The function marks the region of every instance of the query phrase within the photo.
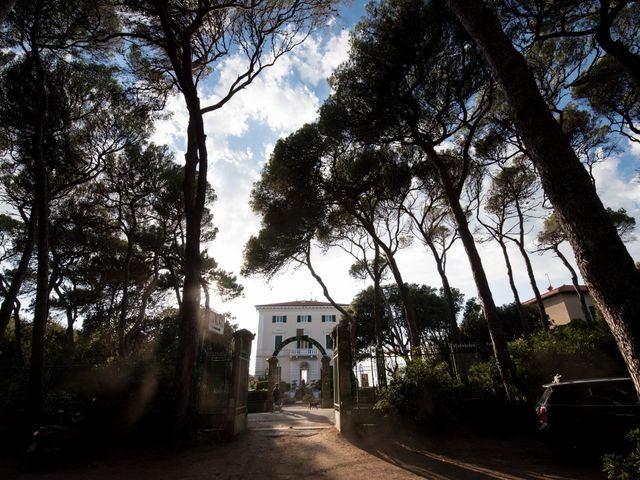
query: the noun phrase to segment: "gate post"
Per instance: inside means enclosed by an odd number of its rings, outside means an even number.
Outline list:
[[[277,357],[273,356],[268,359],[269,368],[268,371],[268,384],[267,401],[265,406],[267,411],[273,411],[273,391],[277,382],[277,369],[278,361]]]
[[[234,345],[232,364],[232,373],[229,397],[228,422],[228,434],[235,435],[247,428],[247,402],[249,383],[249,366],[251,350],[251,346],[254,335],[246,329],[242,329],[233,333]]]
[[[334,399],[335,421],[336,428],[343,433],[348,433],[352,430],[353,424],[353,418],[352,411],[353,407],[352,392],[352,366],[350,342],[350,333],[347,325],[342,323],[335,327],[332,333],[333,341],[334,369],[333,367],[334,379]]]
[[[332,405],[332,393],[330,387],[330,359],[327,355],[323,355],[321,359],[321,380],[322,384],[321,397],[321,408],[330,408]]]

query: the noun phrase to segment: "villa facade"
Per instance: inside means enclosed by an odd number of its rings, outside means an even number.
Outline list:
[[[260,305],[256,305],[259,317],[259,323],[257,337],[256,376],[266,376],[268,371],[268,360],[273,354],[275,349],[288,339],[300,335],[306,335],[319,343],[330,358],[332,354],[331,332],[341,317],[340,312],[330,303],[311,300],[307,301],[294,301]],[[321,379],[321,364],[322,352],[310,342],[294,341],[283,347],[278,356],[278,372],[279,380],[298,386],[303,381],[308,385]]]

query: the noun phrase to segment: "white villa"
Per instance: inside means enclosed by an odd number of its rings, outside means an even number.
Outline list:
[[[260,305],[255,305],[259,315],[259,323],[257,337],[256,376],[266,376],[268,372],[268,360],[280,344],[290,338],[299,335],[306,335],[319,343],[323,347],[330,359],[332,355],[332,345],[331,332],[341,317],[340,312],[328,302],[310,301],[297,301]],[[299,385],[303,380],[308,384],[321,379],[321,364],[322,352],[310,342],[302,341],[294,341],[283,347],[278,356],[278,371],[279,381]]]

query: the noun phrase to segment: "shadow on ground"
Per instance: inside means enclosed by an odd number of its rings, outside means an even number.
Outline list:
[[[546,449],[536,438],[529,436],[511,436],[505,437],[464,433],[441,435],[418,435],[414,433],[404,433],[393,427],[379,427],[375,425],[358,429],[348,438],[353,445],[382,460],[421,477],[437,480],[497,479],[504,480],[563,480],[567,479],[586,480],[604,479],[600,464],[597,458],[586,459],[564,458]]]
[[[74,459],[67,464],[42,472],[30,472],[18,461],[0,464],[0,478],[51,480],[159,480],[232,480],[255,479],[297,480],[304,478],[340,480],[399,480],[424,478],[434,480],[488,480],[589,480],[604,479],[598,464],[582,465],[561,462],[531,438],[501,438],[494,436],[461,435],[429,436],[403,433],[395,426],[384,428],[377,426],[364,427],[349,436],[340,435],[331,424],[334,412],[330,409],[309,410],[298,406],[279,413],[250,414],[249,419],[250,430],[225,443],[203,443],[194,447],[178,451],[121,450],[117,452],[95,452],[88,457]]]

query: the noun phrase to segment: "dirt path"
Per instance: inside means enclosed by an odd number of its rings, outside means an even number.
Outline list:
[[[332,427],[332,411],[290,407],[282,413],[250,414],[250,430],[229,443],[201,446],[182,452],[133,454],[123,453],[94,459],[91,465],[71,465],[48,472],[29,473],[18,469],[0,471],[0,479],[38,479],[145,480],[276,479],[280,480],[305,478],[322,479],[388,480],[425,478],[435,480],[497,479],[502,480],[589,480],[604,479],[597,464],[584,467],[560,463],[530,439],[504,439],[473,437],[442,437],[416,438],[391,432],[381,432],[372,427],[363,429],[352,438],[347,439]]]

